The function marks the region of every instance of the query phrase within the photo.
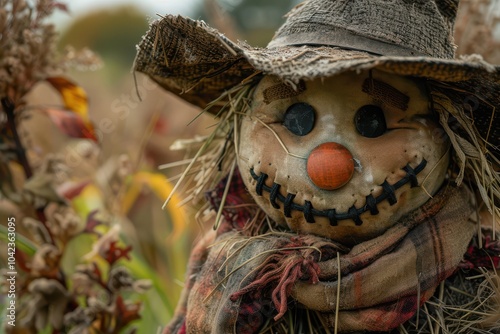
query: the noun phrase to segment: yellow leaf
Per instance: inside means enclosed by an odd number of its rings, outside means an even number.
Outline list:
[[[61,77],[52,77],[46,79],[61,95],[63,99],[65,107],[70,110],[79,115],[87,126],[91,123],[88,115],[88,101],[86,92],[79,86],[70,81],[65,78]]]
[[[122,210],[126,215],[132,207],[141,193],[143,188],[146,187],[153,191],[153,192],[162,202],[169,196],[173,189],[173,187],[163,174],[142,171],[144,172],[138,172],[131,176],[130,183],[123,198],[122,205]],[[175,238],[183,229],[184,225],[183,225],[186,220],[183,210],[178,208],[179,201],[178,197],[174,195],[167,210],[172,219],[173,231],[172,238]]]

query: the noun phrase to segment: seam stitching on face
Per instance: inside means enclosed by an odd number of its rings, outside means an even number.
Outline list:
[[[277,209],[281,207],[278,202],[283,203],[283,210],[285,217],[290,218],[292,210],[303,212],[306,222],[311,223],[315,223],[314,215],[315,216],[328,218],[331,226],[338,226],[338,221],[352,219],[357,226],[363,225],[363,220],[359,217],[363,213],[369,211],[371,215],[375,215],[379,213],[377,205],[383,201],[388,199],[389,204],[394,206],[397,202],[395,191],[410,182],[411,188],[418,187],[417,175],[424,170],[427,164],[427,160],[423,159],[414,169],[408,164],[401,169],[407,174],[394,184],[389,184],[386,179],[381,185],[383,192],[379,196],[375,197],[370,193],[366,198],[365,206],[357,209],[354,205],[348,209],[346,213],[337,213],[335,209],[320,210],[314,209],[311,202],[306,200],[302,206],[294,202],[296,194],[287,193],[286,197],[279,192],[281,186],[274,181],[271,187],[264,184],[269,175],[265,173],[256,174],[254,168],[250,168],[250,173],[252,177],[257,182],[255,189],[257,195],[262,196],[264,191],[270,194],[270,202],[273,207]]]

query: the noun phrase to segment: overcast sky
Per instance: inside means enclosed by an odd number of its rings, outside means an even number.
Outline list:
[[[192,9],[196,4],[201,2],[203,0],[73,0],[69,1],[61,1],[68,5],[70,14],[57,13],[54,17],[55,23],[60,26],[64,26],[76,16],[80,15],[93,10],[112,7],[125,4],[132,4],[143,10],[148,14],[152,16],[156,14],[176,14],[189,15],[193,13]]]

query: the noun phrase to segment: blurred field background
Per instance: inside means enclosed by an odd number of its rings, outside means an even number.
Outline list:
[[[76,65],[65,71],[64,78],[82,89],[87,98],[88,116],[93,124],[97,140],[71,137],[47,114],[37,110],[70,104],[62,86],[42,80],[31,87],[23,99],[23,116],[18,119],[17,129],[30,166],[36,178],[27,176],[22,164],[6,157],[2,160],[0,198],[1,243],[7,240],[7,218],[16,217],[17,250],[16,263],[19,273],[17,284],[18,310],[16,328],[2,326],[0,332],[21,333],[154,333],[170,319],[182,288],[185,268],[193,243],[209,227],[196,217],[197,208],[182,204],[182,192],[162,211],[162,206],[183,166],[160,170],[158,166],[183,160],[188,153],[168,150],[175,140],[207,134],[216,120],[203,116],[188,126],[199,110],[164,92],[139,73],[134,80],[131,69],[135,54],[135,46],[147,30],[149,21],[165,14],[181,14],[206,21],[234,40],[245,40],[253,46],[265,46],[283,20],[282,15],[300,1],[292,0],[205,0],[177,1],[180,5],[173,5],[174,1],[119,1],[96,1],[75,0],[66,2],[67,10],[60,10],[46,20],[56,26],[58,38],[56,44],[57,50]],[[500,64],[498,1],[462,1],[462,12],[457,22],[457,41],[459,53],[481,53],[492,63]],[[61,283],[61,309],[50,307],[57,296],[37,288],[42,279]],[[12,193],[31,193],[31,201],[14,202],[5,195],[8,187]],[[7,268],[7,252],[2,245],[1,268]],[[121,250],[116,260],[110,260],[109,255],[116,248]],[[126,289],[114,287],[111,278],[116,278]],[[126,268],[128,274],[118,275],[116,266]],[[56,310],[70,314],[73,318],[58,316]],[[62,233],[61,229],[72,227],[72,233]],[[129,315],[127,319],[120,318],[120,312]],[[8,300],[3,293],[0,304]],[[126,307],[119,303],[119,297],[125,301]],[[97,272],[103,275],[98,279],[94,278]],[[97,289],[96,283],[106,286]]]

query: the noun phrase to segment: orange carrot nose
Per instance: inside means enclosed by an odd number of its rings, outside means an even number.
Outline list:
[[[307,161],[307,171],[310,178],[315,185],[324,190],[334,190],[339,188],[346,184],[352,177],[354,170],[354,163],[353,158],[349,150],[342,145],[334,142],[328,142],[317,146],[311,153]]]

